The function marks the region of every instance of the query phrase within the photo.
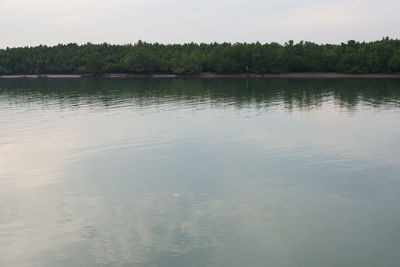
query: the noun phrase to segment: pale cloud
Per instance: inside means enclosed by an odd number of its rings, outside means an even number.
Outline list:
[[[133,4],[144,4],[153,3],[161,0],[112,0],[108,1],[100,0],[73,0],[65,1],[43,0],[4,0],[0,2],[3,10],[12,9],[23,10],[36,9],[55,10],[53,9],[67,8],[69,9],[74,8],[90,8],[99,7],[106,8],[110,6],[116,5]]]
[[[348,27],[383,23],[388,19],[397,17],[397,12],[400,8],[400,3],[392,3],[393,5],[389,9],[389,6],[383,10],[384,14],[377,11],[373,6],[368,7],[368,3],[360,4],[360,6],[348,5],[346,3],[334,2],[336,3],[324,4],[316,4],[312,7],[293,9],[288,12],[283,14],[286,20],[279,24],[282,28],[301,28],[324,27]]]
[[[135,42],[140,39],[151,42],[167,43],[228,41],[233,42],[253,42],[257,41],[266,42],[278,41],[282,43],[290,39],[311,41],[323,43],[338,43],[352,39],[363,41],[377,40],[385,36],[399,38],[400,18],[397,14],[400,9],[400,2],[396,0],[387,0],[379,2],[368,0],[343,1],[287,0],[280,1],[274,0],[265,1],[261,0],[219,0],[215,1],[207,0],[202,1],[180,0],[74,0],[66,1],[38,0],[0,0],[0,47],[45,44],[53,44],[71,42],[84,43],[89,42],[100,43],[105,42],[122,44]]]

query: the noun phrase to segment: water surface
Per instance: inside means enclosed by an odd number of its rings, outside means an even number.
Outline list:
[[[218,79],[12,79],[0,81],[0,266],[227,266],[399,266],[400,256],[400,80],[380,79],[272,80]]]

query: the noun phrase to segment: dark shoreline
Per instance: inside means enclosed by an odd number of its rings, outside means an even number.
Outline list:
[[[400,78],[400,73],[382,73],[360,74],[349,74],[332,72],[326,73],[317,72],[313,73],[309,72],[300,72],[298,73],[289,73],[273,74],[267,73],[263,74],[245,73],[230,74],[210,73],[203,73],[186,75],[180,74],[140,74],[118,73],[107,73],[98,75],[92,74],[36,74],[0,75],[0,78],[7,79],[30,78],[301,78],[299,79],[306,78],[356,78]]]

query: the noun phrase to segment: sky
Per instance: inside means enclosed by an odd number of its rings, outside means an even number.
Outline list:
[[[134,43],[140,40],[148,42],[171,43],[202,42],[276,42],[283,43],[289,40],[297,42],[302,40],[320,43],[340,43],[348,40],[367,41],[379,40],[387,36],[391,38],[400,38],[400,0],[394,0],[338,0],[334,1],[320,0],[195,0],[70,0],[66,1],[46,0],[0,0],[0,48],[21,46],[54,45],[61,43],[104,43],[121,44]]]

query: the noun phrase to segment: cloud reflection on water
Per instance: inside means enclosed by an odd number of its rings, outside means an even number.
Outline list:
[[[399,96],[398,81],[310,80],[299,81],[239,80],[120,80],[26,80],[0,81],[0,105],[1,109],[0,156],[0,236],[1,264],[16,266],[69,266],[74,265],[105,266],[259,266],[268,263],[274,266],[323,266],[327,262],[338,265],[375,266],[382,262],[378,255],[386,255],[387,266],[394,266],[398,261],[399,235],[397,206],[399,191],[398,172],[400,147]]]

